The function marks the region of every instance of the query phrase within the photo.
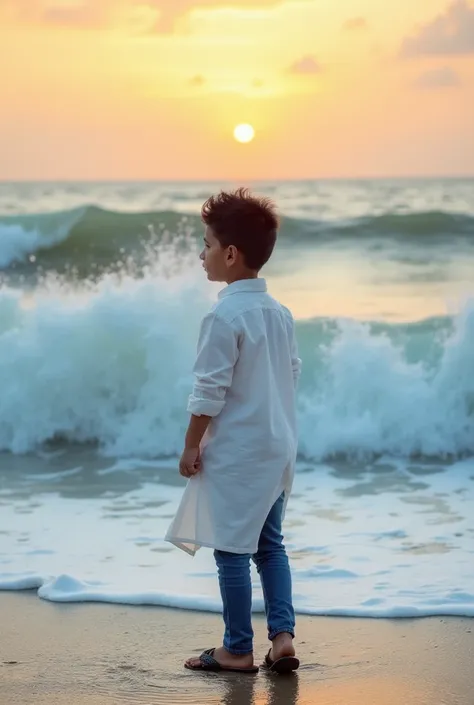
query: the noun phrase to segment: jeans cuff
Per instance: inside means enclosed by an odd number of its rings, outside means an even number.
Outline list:
[[[253,649],[252,645],[249,649],[243,650],[245,649],[234,649],[228,646],[224,640],[224,646],[227,651],[232,654],[237,656],[250,654],[253,653]]]
[[[293,629],[291,628],[279,628],[281,629],[276,629],[272,631],[270,631],[268,637],[270,641],[274,640],[276,636],[282,633],[286,633],[290,634],[293,639],[295,638],[295,634]]]

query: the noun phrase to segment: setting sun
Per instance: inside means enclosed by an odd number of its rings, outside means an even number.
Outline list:
[[[255,135],[255,131],[251,124],[240,124],[235,127],[234,132],[234,137],[238,142],[243,143],[249,143],[254,139]]]

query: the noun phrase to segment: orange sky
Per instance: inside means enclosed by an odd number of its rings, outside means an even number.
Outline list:
[[[0,179],[235,179],[474,174],[474,0],[284,0],[8,0],[0,0]],[[233,127],[240,122],[251,122],[258,137],[249,145],[238,145],[232,138]]]

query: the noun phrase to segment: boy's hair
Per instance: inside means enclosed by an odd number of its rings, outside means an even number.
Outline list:
[[[273,251],[276,241],[279,222],[275,205],[270,198],[253,196],[249,189],[241,187],[235,191],[229,192],[221,191],[218,195],[212,196],[204,203],[201,213],[203,222],[212,230],[222,247],[233,245],[242,253],[246,266],[250,269],[259,271],[269,259]]]

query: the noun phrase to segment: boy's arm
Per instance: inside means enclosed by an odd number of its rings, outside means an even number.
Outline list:
[[[205,415],[199,416],[191,415],[187,431],[185,437],[185,449],[190,449],[199,447],[203,437],[212,418],[212,417]]]
[[[212,417],[203,415],[199,416],[191,415],[185,438],[185,447],[180,460],[179,469],[181,475],[188,478],[199,472],[201,468],[200,455],[200,443],[210,422]]]
[[[180,464],[180,473],[187,477],[197,473],[201,469],[200,462],[199,446],[211,419],[221,412],[225,404],[225,395],[232,382],[233,371],[239,355],[237,336],[232,326],[213,312],[204,318],[199,338],[197,356],[194,368],[195,382],[192,393],[189,398],[188,411],[192,414],[185,440],[185,448]]]

